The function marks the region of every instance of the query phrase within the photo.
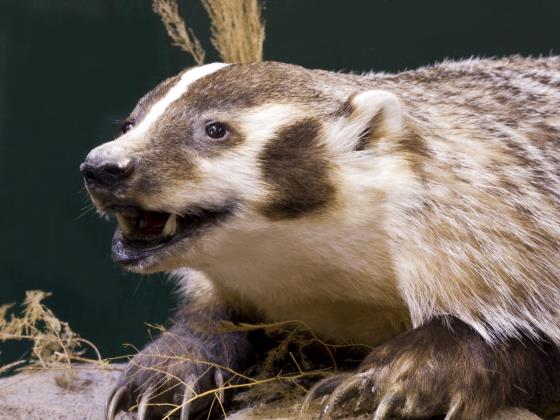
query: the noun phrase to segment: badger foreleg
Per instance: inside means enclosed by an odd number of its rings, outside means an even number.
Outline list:
[[[560,351],[556,345],[544,339],[540,340],[526,337],[512,338],[492,346],[466,324],[454,318],[436,319],[421,327],[409,331],[374,349],[361,364],[357,372],[341,374],[324,380],[311,389],[302,408],[304,412],[310,401],[320,396],[331,394],[323,406],[322,417],[330,416],[339,410],[361,412],[374,412],[374,420],[392,418],[428,418],[438,415],[446,415],[446,419],[479,419],[488,418],[500,408],[512,406],[528,407],[538,411],[560,400]]]
[[[201,414],[205,419],[209,411],[223,410],[224,398],[224,383],[235,379],[235,372],[240,372],[244,365],[244,358],[251,354],[246,332],[223,332],[222,320],[235,320],[235,315],[218,299],[211,299],[207,296],[191,299],[176,314],[173,326],[148,345],[131,360],[107,401],[106,419],[113,420],[119,410],[138,410],[137,419],[161,418],[167,414],[179,415],[181,420],[185,420]]]

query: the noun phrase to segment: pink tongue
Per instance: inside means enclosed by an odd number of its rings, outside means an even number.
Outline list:
[[[143,226],[138,229],[141,234],[152,235],[159,235],[163,229],[168,218],[169,214],[164,213],[152,212],[144,212],[142,215],[141,225]]]

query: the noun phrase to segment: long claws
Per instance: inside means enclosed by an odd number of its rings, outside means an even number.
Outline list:
[[[223,388],[224,386],[224,382],[223,373],[218,369],[216,369],[214,373],[214,378],[215,384],[216,384],[219,391],[218,392],[218,399],[221,405],[225,404],[224,403],[225,397],[225,393]]]
[[[457,418],[459,418],[461,405],[461,401],[460,398],[454,398],[451,403],[446,416],[444,420],[453,420]]]
[[[354,396],[354,392],[362,386],[368,379],[368,374],[358,374],[347,379],[334,390],[328,400],[320,414],[320,419],[330,416],[336,408],[343,404]]]
[[[366,404],[370,403],[369,406],[371,409],[371,402],[375,394],[376,388],[373,384],[371,380],[371,373],[365,372],[359,375],[364,375],[364,381],[362,384],[362,391],[356,400],[356,404],[354,409],[357,413],[362,411],[367,410]]]
[[[190,380],[191,378],[185,382],[185,389],[182,400],[180,416],[180,420],[188,420],[190,415],[190,411],[193,404],[189,401],[196,395],[195,388],[196,384],[196,380]]]
[[[147,416],[146,418],[147,411],[149,407],[149,402],[153,394],[153,387],[149,387],[143,395],[142,395],[138,408],[137,420],[146,420]]]
[[[312,401],[317,398],[331,393],[338,385],[342,381],[348,376],[346,375],[337,375],[324,379],[318,382],[308,391],[306,396],[301,406],[299,414],[299,418],[305,418],[305,414],[309,407]]]
[[[394,398],[393,394],[387,393],[383,398],[379,404],[373,416],[373,420],[383,420],[387,419],[392,410]]]
[[[127,390],[127,386],[121,386],[121,387],[114,389],[109,397],[107,401],[106,406],[105,412],[106,420],[114,420],[116,414],[120,409],[122,405],[125,405],[125,401],[122,397],[126,394]]]

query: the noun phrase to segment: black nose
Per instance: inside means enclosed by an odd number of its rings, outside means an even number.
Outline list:
[[[89,186],[111,187],[115,184],[124,180],[130,176],[134,169],[133,161],[128,161],[123,164],[109,163],[106,162],[94,163],[86,161],[80,165],[80,170],[83,175],[86,182]]]

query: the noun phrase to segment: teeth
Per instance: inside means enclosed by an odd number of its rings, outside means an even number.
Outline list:
[[[176,214],[171,214],[173,215],[170,215],[163,229],[162,234],[163,236],[168,237],[174,235],[176,231],[177,227]]]
[[[130,234],[132,232],[126,217],[125,217],[118,213],[116,213],[115,216],[120,228],[122,232],[126,235]]]
[[[135,209],[133,209],[127,208],[120,212],[120,214],[130,218],[135,218],[139,216],[139,211]]]

